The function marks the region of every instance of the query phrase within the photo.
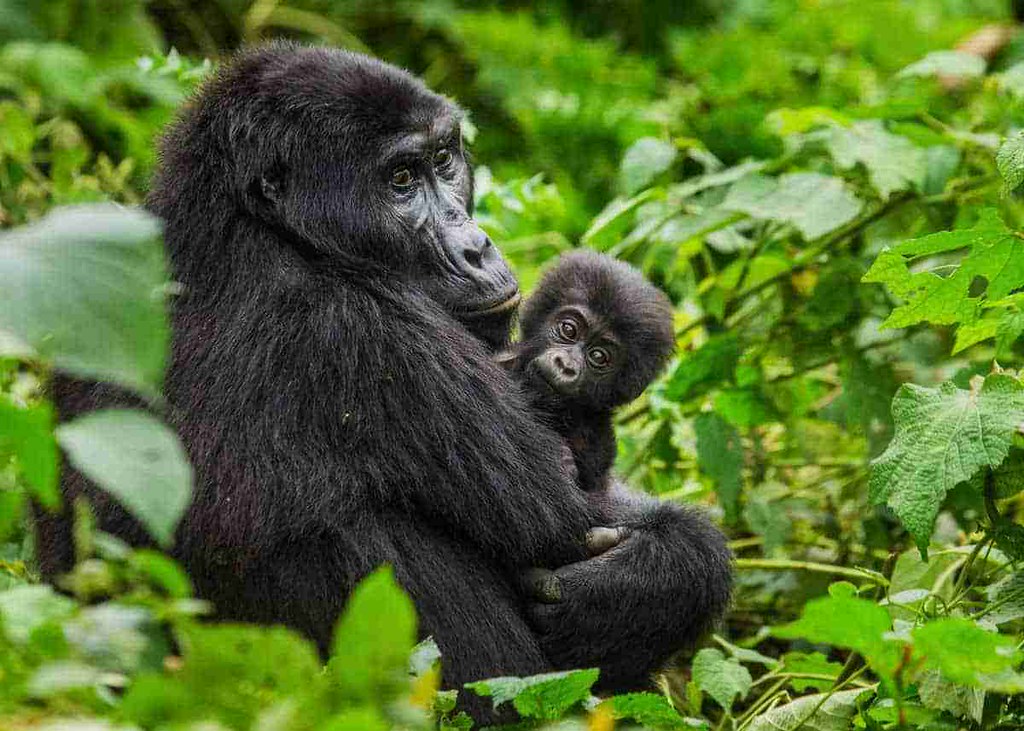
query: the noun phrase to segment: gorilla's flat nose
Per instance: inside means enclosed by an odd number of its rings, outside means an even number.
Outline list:
[[[489,250],[493,245],[490,239],[483,231],[478,229],[470,239],[463,251],[463,256],[466,262],[473,268],[482,269],[484,265],[483,261]]]
[[[567,358],[560,354],[554,356],[554,363],[560,373],[566,380],[570,381],[576,378],[578,374],[578,370],[572,362]]]

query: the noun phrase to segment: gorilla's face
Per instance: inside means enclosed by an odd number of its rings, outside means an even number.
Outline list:
[[[245,125],[255,130],[254,118],[260,120],[258,145],[250,136],[230,143],[235,150],[248,150],[236,159],[252,211],[286,235],[306,259],[373,265],[385,269],[390,281],[397,278],[417,286],[485,340],[501,341],[519,300],[518,284],[500,253],[472,218],[472,175],[460,134],[461,110],[450,101],[428,90],[419,80],[395,68],[358,55],[308,49],[298,54],[266,54],[254,74],[255,96],[243,103]]]

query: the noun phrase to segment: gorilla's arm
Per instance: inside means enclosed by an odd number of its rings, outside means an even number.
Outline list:
[[[731,557],[722,534],[699,512],[632,492],[619,482],[604,492],[592,494],[590,500],[596,525],[624,527],[622,542],[596,557],[555,570],[561,587],[561,600],[556,603],[531,605],[531,615],[549,659],[559,668],[599,666],[601,670],[600,691],[619,692],[650,686],[650,674],[658,670],[675,651],[691,645],[721,616],[729,602],[731,586]]]

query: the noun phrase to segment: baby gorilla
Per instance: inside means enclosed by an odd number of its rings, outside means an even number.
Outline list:
[[[551,426],[561,434],[568,446],[567,467],[577,473],[580,486],[587,491],[602,489],[615,458],[616,446],[612,422],[612,410],[637,398],[663,367],[674,349],[671,305],[667,297],[629,265],[598,253],[582,250],[567,254],[542,279],[532,297],[524,305],[520,320],[521,340],[498,358],[525,384],[538,410],[549,419]]]

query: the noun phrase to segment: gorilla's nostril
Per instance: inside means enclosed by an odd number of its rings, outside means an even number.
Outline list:
[[[482,268],[482,259],[481,252],[471,248],[467,248],[464,252],[464,258],[469,265],[474,268]]]
[[[576,371],[561,355],[556,355],[554,358],[554,363],[564,377],[571,378],[576,376]]]

